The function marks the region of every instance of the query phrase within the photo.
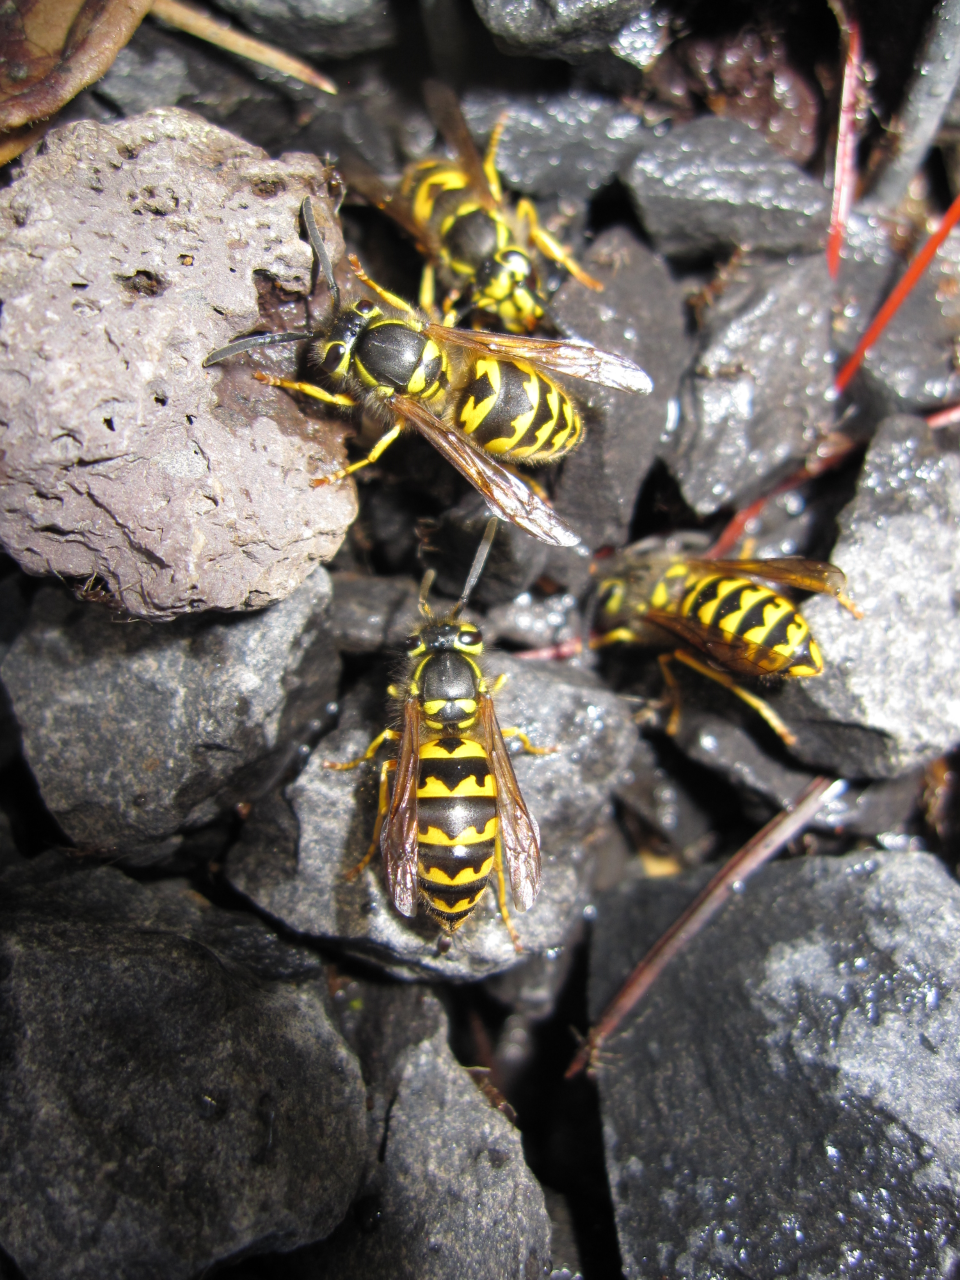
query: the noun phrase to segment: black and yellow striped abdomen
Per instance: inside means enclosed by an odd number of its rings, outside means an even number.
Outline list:
[[[460,736],[446,736],[420,744],[420,771],[417,790],[418,836],[418,883],[421,902],[446,930],[455,930],[477,906],[494,865],[497,831],[497,786],[482,744]]]
[[[474,444],[493,454],[533,464],[558,459],[574,448],[579,441],[583,431],[581,415],[562,389],[525,361],[483,358],[476,360],[473,379],[461,394],[457,423]]]
[[[822,656],[806,622],[793,603],[769,588],[746,578],[688,572],[683,566],[675,566],[672,575],[668,572],[657,585],[651,600],[651,604],[727,634],[758,645],[771,652],[771,658],[758,657],[759,668],[770,673],[793,677],[816,676],[823,672]],[[671,591],[669,579],[683,573],[683,594],[679,597]]]

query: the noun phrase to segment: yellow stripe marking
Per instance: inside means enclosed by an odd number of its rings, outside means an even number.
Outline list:
[[[482,891],[460,900],[455,904],[449,904],[444,900],[433,897],[421,889],[422,894],[430,904],[440,913],[450,915],[471,909],[476,903]]]
[[[482,832],[478,833],[474,827],[469,827],[454,837],[450,837],[444,832],[434,827],[430,826],[425,834],[421,832],[418,836],[418,843],[423,844],[450,847],[457,845],[471,845],[495,838],[497,827],[497,820],[495,816],[489,819]]]
[[[418,868],[418,873],[421,878],[438,884],[449,885],[476,883],[481,881],[485,882],[493,865],[494,859],[492,855],[482,866],[479,873],[475,873],[472,868],[467,867],[458,872],[451,878],[442,869],[435,867],[425,868],[421,862]]]
[[[476,776],[472,774],[461,780],[451,791],[442,779],[430,775],[421,786],[417,787],[416,796],[421,799],[457,797],[470,797],[495,798],[497,793],[494,776],[491,771],[487,776],[482,787],[478,785]]]

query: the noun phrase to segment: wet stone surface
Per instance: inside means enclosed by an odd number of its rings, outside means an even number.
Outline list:
[[[959,1235],[956,1032],[960,890],[941,864],[925,854],[873,854],[775,864],[759,872],[665,972],[637,1012],[608,1040],[599,1079],[610,1180],[626,1277],[726,1274],[730,1268],[760,1274],[846,1275],[851,1257],[864,1277],[941,1277]],[[636,961],[695,894],[697,883],[627,882],[600,903],[591,954],[591,1010],[597,1017]]]
[[[641,7],[636,0],[617,0],[599,7],[590,0],[573,0],[560,6],[549,5],[545,0],[475,0],[477,12],[498,43],[512,52],[567,58],[578,62],[585,55],[605,51],[637,14]]]
[[[695,364],[683,383],[680,421],[664,452],[668,464],[680,483],[685,498],[699,515],[708,515],[725,505],[745,505],[798,465],[832,424],[834,413],[831,391],[835,371],[831,343],[830,283],[824,258],[819,254],[782,264],[746,263],[733,267],[718,300],[706,312],[706,328]]]
[[[322,567],[283,603],[267,611],[233,618],[211,614],[167,624],[119,623],[111,610],[73,599],[63,588],[44,587],[36,594],[25,625],[0,666],[0,674],[22,734],[24,752],[48,808],[66,835],[84,849],[148,861],[164,856],[181,838],[178,833],[211,820],[221,811],[259,791],[290,762],[298,747],[329,722],[325,708],[336,697],[339,662],[325,624],[331,584]]]
[[[302,934],[336,940],[348,953],[367,957],[397,974],[459,979],[480,978],[511,967],[519,960],[499,914],[494,888],[489,885],[474,915],[455,934],[451,950],[437,953],[438,927],[421,915],[410,921],[395,911],[386,893],[378,858],[352,883],[343,877],[366,853],[374,827],[379,770],[367,765],[356,771],[338,772],[323,769],[323,759],[355,759],[384,725],[383,677],[344,699],[340,730],[321,741],[301,775],[282,797],[257,807],[226,867],[230,883],[269,915]],[[534,908],[522,915],[511,913],[525,951],[535,954],[563,944],[590,893],[592,866],[589,837],[608,812],[610,786],[630,759],[636,732],[626,704],[576,671],[563,672],[491,654],[489,671],[511,675],[496,701],[500,724],[521,726],[536,746],[559,745],[558,753],[541,757],[518,754],[512,757],[520,789],[541,830],[543,884]]]
[[[665,138],[645,143],[636,159],[623,170],[623,179],[630,190],[642,223],[658,250],[670,256],[689,257],[735,247],[780,254],[816,250],[827,229],[829,199],[822,186],[774,149],[758,132],[739,122],[707,115],[672,130]]]
[[[308,484],[314,471],[341,464],[340,427],[304,417],[288,396],[234,393],[222,371],[201,369],[206,354],[260,321],[255,274],[305,298],[310,292],[311,253],[298,231],[298,208],[305,194],[325,195],[323,167],[310,155],[271,161],[264,152],[181,111],[160,111],[107,125],[81,121],[51,132],[0,192],[0,265],[5,285],[0,337],[0,415],[4,420],[5,500],[0,522],[1,543],[29,572],[100,581],[129,613],[164,618],[205,608],[249,609],[281,599],[336,550],[356,509],[351,485],[313,491]],[[314,203],[335,260],[343,252],[328,202],[320,197]]]
[[[6,1102],[0,1124],[0,1246],[28,1280],[138,1274],[148,1280],[184,1279],[241,1250],[288,1249],[328,1235],[345,1214],[363,1173],[364,1100],[359,1068],[327,1016],[324,967],[314,955],[283,943],[254,918],[217,909],[178,881],[142,887],[112,868],[80,869],[54,854],[3,871],[0,895],[4,1052],[0,1074]]]
[[[299,55],[326,55],[345,57],[392,44],[396,34],[396,24],[389,5],[383,0],[218,0],[218,7],[239,20],[243,27],[273,44]]]

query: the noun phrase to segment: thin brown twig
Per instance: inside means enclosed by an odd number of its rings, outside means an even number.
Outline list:
[[[593,1062],[600,1047],[647,992],[669,963],[718,911],[737,886],[770,859],[811,821],[834,788],[845,788],[845,781],[821,776],[812,780],[789,809],[776,816],[723,866],[692,904],[662,936],[635,968],[582,1045],[565,1073],[565,1078],[570,1079]]]
[[[857,178],[856,159],[857,130],[856,125],[859,90],[862,77],[860,32],[858,24],[853,19],[844,19],[843,24],[847,40],[847,53],[844,72],[836,151],[833,198],[827,244],[827,263],[830,277],[836,280],[839,270],[840,256],[855,192]]]

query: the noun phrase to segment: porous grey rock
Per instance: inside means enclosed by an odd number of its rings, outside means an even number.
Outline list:
[[[692,354],[692,345],[686,334],[682,299],[664,264],[625,227],[614,227],[599,236],[585,256],[584,266],[605,285],[602,293],[591,292],[571,278],[555,296],[551,307],[559,322],[590,343],[632,360],[646,370],[653,382],[652,394],[641,396],[578,382],[574,393],[586,405],[585,438],[579,450],[564,462],[554,490],[555,509],[592,548],[626,543],[639,489],[661,446],[661,438],[675,417],[680,376]],[[563,576],[562,562],[574,559],[569,553],[548,559],[548,572],[575,591],[583,584]]]
[[[659,251],[671,256],[693,256],[738,247],[783,254],[816,249],[827,228],[829,209],[828,192],[792,162],[774,150],[760,134],[740,122],[706,114],[671,131],[666,137],[646,142],[637,156],[622,172],[644,226]]]
[[[4,307],[0,324],[0,412],[4,455],[0,541],[28,572],[88,580],[96,575],[131,614],[159,618],[204,608],[257,608],[290,594],[321,560],[332,557],[356,509],[351,485],[311,490],[311,474],[340,464],[339,425],[305,418],[285,392],[241,394],[231,386],[242,370],[201,369],[209,351],[260,322],[256,276],[306,299],[311,291],[311,252],[298,233],[298,205],[309,191],[335,261],[343,247],[327,196],[323,166],[314,157],[290,155],[280,161],[185,112],[159,111],[106,125],[81,120],[50,132],[0,194],[0,272]]]
[[[68,1280],[135,1274],[149,1280],[182,1280],[241,1250],[290,1249],[330,1234],[346,1211],[363,1174],[364,1094],[358,1065],[327,1018],[324,968],[313,954],[282,943],[258,921],[216,909],[182,883],[140,886],[112,868],[80,869],[51,854],[3,873],[0,891],[0,1000],[3,1006],[4,1050],[0,1074],[6,1104],[0,1117],[0,1245],[28,1280],[57,1277]]]
[[[587,55],[605,51],[644,6],[634,0],[572,0],[556,3],[545,0],[474,0],[476,10],[499,44],[509,51],[547,57],[562,57],[575,62]]]
[[[330,576],[333,592],[329,624],[337,645],[342,651],[356,653],[373,653],[385,646],[397,648],[422,620],[418,607],[419,586],[413,579],[402,577],[385,577],[348,572],[339,572]]]
[[[868,731],[883,749],[867,771],[878,776],[902,773],[939,755],[960,741],[960,622],[954,602],[960,597],[960,456],[948,440],[929,429],[921,419],[898,415],[884,420],[870,446],[855,497],[840,516],[841,535],[830,558],[847,574],[849,592],[866,615],[859,621],[824,597],[805,602],[804,613],[823,653],[826,671],[819,679],[802,682],[810,720],[826,720],[833,731]],[[814,745],[797,753],[817,766],[825,763],[852,775],[856,770],[856,752],[843,750],[838,735],[834,755]],[[793,713],[800,722],[806,714],[799,704]]]
[[[510,602],[489,609],[483,623],[483,632],[487,643],[506,641],[523,648],[537,649],[556,645],[581,637],[585,623],[579,612],[577,598],[568,592],[542,596],[524,592]]]
[[[35,596],[26,625],[0,667],[21,730],[25,755],[47,806],[66,834],[83,848],[151,859],[179,841],[175,833],[213,819],[224,807],[255,794],[291,760],[298,745],[318,731],[327,704],[336,696],[339,662],[324,620],[331,590],[327,572],[321,568],[281,604],[251,615],[189,617],[167,624],[119,623],[107,608],[74,600],[64,589],[44,587]]]
[[[502,113],[508,113],[497,151],[497,168],[508,186],[540,198],[552,196],[588,198],[614,177],[627,157],[635,153],[646,133],[638,117],[604,97],[575,90],[565,94],[518,97],[488,91],[466,94],[462,104],[465,117],[478,143],[483,147]]]
[[[926,854],[876,854],[775,863],[754,875],[708,927],[691,941],[606,1043],[598,1067],[608,1171],[626,1277],[673,1278],[741,1273],[814,1275],[840,1280],[855,1257],[858,1272],[871,1280],[902,1274],[930,1280],[948,1275],[960,1220],[960,1128],[956,1120],[960,889],[941,863]],[[591,1020],[595,1021],[640,957],[692,899],[703,877],[686,884],[634,879],[599,902],[590,960]]]
[[[447,1021],[437,1000],[416,987],[384,987],[356,981],[346,984],[335,1000],[347,1039],[360,1058],[368,1093],[370,1140],[367,1176],[352,1210],[331,1238],[302,1257],[295,1279],[352,1280],[378,1275],[404,1280],[525,1280],[546,1274],[550,1255],[550,1227],[540,1186],[524,1162],[520,1133],[493,1107],[449,1050]]]
[[[482,496],[471,488],[456,505],[444,511],[437,521],[424,555],[425,563],[437,572],[436,588],[444,594],[456,598],[466,580],[472,561],[490,518],[490,510]],[[500,522],[484,571],[471,596],[472,602],[486,606],[502,605],[532,585],[546,569],[551,549],[538,539],[509,523]],[[560,550],[563,562],[589,559],[582,547]]]
[[[247,28],[271,43],[301,55],[346,57],[390,45],[396,37],[396,21],[386,0],[218,0],[218,7],[233,15]]]
[[[325,770],[322,761],[356,759],[385,722],[382,678],[345,699],[340,729],[321,743],[296,782],[286,789],[287,799],[258,806],[226,863],[230,883],[267,913],[301,934],[335,940],[350,953],[366,957],[399,974],[474,979],[507,969],[519,961],[499,914],[494,887],[488,888],[474,914],[458,929],[449,952],[437,953],[438,927],[422,914],[413,920],[400,916],[388,898],[377,858],[356,881],[347,882],[343,875],[360,861],[370,844],[376,813],[379,769],[369,765],[348,773]],[[543,884],[534,908],[513,918],[526,953],[538,953],[562,945],[589,894],[592,862],[589,838],[608,815],[610,793],[632,753],[636,732],[625,703],[580,672],[561,671],[495,654],[488,663],[492,672],[511,676],[497,699],[499,723],[522,727],[536,746],[558,745],[558,753],[541,757],[519,754],[512,758],[521,791],[542,832]]]
[[[720,506],[746,503],[768,489],[781,472],[794,470],[833,422],[834,355],[831,349],[830,283],[824,258],[820,255],[785,264],[749,264],[738,267],[708,314],[707,327],[696,363],[682,386],[680,424],[665,444],[664,458],[680,482],[685,498],[700,516],[714,513]]]

